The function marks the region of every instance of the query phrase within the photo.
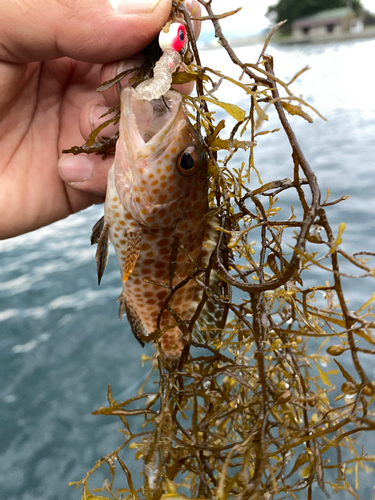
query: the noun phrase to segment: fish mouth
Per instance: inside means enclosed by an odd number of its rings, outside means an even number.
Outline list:
[[[168,146],[176,132],[175,126],[180,114],[182,107],[182,98],[180,94],[174,91],[169,91],[161,98],[147,101],[139,99],[134,89],[130,87],[123,88],[121,99],[121,122],[125,144],[128,153],[136,152],[139,154],[143,149],[143,155],[147,151],[159,154]]]

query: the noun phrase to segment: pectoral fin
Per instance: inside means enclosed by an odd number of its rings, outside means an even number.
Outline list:
[[[102,229],[100,235],[98,239],[98,245],[95,258],[97,265],[98,284],[100,285],[101,279],[108,261],[109,248],[109,226],[106,224],[104,224],[104,218],[103,220]],[[94,229],[96,224],[93,229],[93,235],[94,233]],[[99,220],[97,224],[100,222]]]
[[[119,313],[119,318],[120,320],[124,312],[126,312],[127,318],[131,327],[132,332],[135,337],[140,343],[144,348],[144,343],[141,339],[141,336],[149,335],[146,329],[138,315],[136,311],[132,306],[128,304],[123,294],[121,294],[118,299],[118,302],[120,302]]]
[[[127,247],[124,265],[123,277],[121,278],[124,284],[133,270],[135,266],[138,259],[140,250],[142,235],[142,228],[134,231],[128,231],[126,235],[127,241]]]

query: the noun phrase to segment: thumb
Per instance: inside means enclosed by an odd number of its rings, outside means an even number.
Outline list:
[[[172,0],[39,0],[24,0],[20,2],[7,1],[2,4],[0,20],[0,60],[16,63],[46,60],[66,56],[77,60],[94,63],[105,63],[133,55],[141,50],[154,39],[169,18]]]

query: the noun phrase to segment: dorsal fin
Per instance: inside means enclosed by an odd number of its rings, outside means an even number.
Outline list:
[[[104,223],[104,217],[103,219],[102,229],[98,241],[98,245],[95,258],[97,265],[98,284],[100,285],[101,279],[108,261],[109,248],[109,225]]]
[[[227,311],[222,304],[219,304],[210,296],[205,304],[203,310],[194,326],[192,333],[194,340],[203,341],[207,340],[207,331],[211,328],[213,332],[209,335],[214,337],[217,332],[225,327],[227,316]],[[217,215],[207,213],[206,218],[204,240],[202,250],[202,256],[201,267],[208,267],[209,261],[219,239],[219,232],[214,228],[221,224]],[[210,280],[209,287],[212,293],[218,296],[222,295],[222,280],[214,268],[210,275]],[[202,292],[199,291],[195,299],[197,306],[202,296]]]
[[[91,241],[91,245],[98,243],[104,224],[104,214],[95,224],[92,229]]]

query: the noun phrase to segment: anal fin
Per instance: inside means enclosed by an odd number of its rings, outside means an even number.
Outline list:
[[[123,294],[121,294],[118,299],[118,302],[120,302],[119,313],[119,318],[120,320],[124,312],[126,312],[127,318],[131,327],[132,332],[134,336],[144,348],[144,343],[141,339],[142,335],[143,336],[149,335],[144,325],[138,315],[136,311],[132,306],[128,304]]]

